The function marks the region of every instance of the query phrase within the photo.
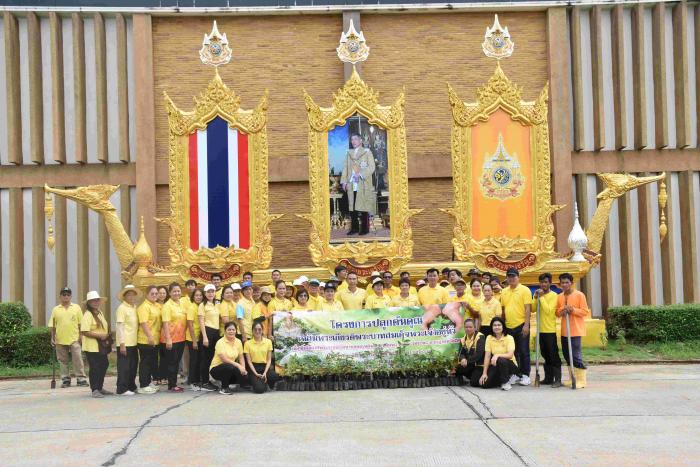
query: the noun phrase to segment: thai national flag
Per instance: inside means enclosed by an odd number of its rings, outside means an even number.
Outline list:
[[[248,135],[230,127],[220,116],[210,122],[205,130],[199,130],[189,135],[189,212],[190,216],[189,233],[189,245],[192,250],[219,246],[247,249],[250,245],[249,164]]]

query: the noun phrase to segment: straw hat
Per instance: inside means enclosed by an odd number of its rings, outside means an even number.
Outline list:
[[[100,296],[100,294],[96,291],[89,291],[86,296],[85,304],[92,300],[100,300],[102,304],[107,299],[105,298]]]
[[[133,292],[136,294],[136,298],[137,300],[143,297],[143,292],[132,284],[127,284],[117,293],[117,297],[119,301],[124,301],[125,294],[128,292]]]
[[[262,294],[266,293],[272,295],[272,291],[270,287],[268,286],[264,286],[260,288],[260,293]]]

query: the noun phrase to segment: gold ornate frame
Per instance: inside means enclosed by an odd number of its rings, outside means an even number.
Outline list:
[[[354,68],[350,79],[334,95],[332,108],[320,108],[308,94],[304,92],[309,124],[309,156],[310,214],[298,214],[312,224],[309,248],[312,260],[318,266],[333,270],[341,260],[352,260],[360,265],[372,260],[389,260],[389,269],[395,271],[412,259],[413,242],[410,218],[423,210],[419,209],[409,209],[406,143],[404,119],[404,106],[405,100],[403,91],[391,106],[378,105],[378,96],[359,76]],[[386,129],[388,142],[389,206],[391,218],[390,242],[346,242],[340,245],[330,245],[330,206],[328,152],[328,132],[337,125],[343,125],[356,111],[367,118],[369,123]]]
[[[452,145],[454,208],[443,210],[455,218],[452,242],[457,259],[472,262],[484,270],[496,269],[488,265],[486,258],[495,255],[498,259],[516,262],[534,254],[536,259],[528,261],[527,269],[538,269],[548,260],[558,256],[554,250],[555,238],[551,215],[564,206],[550,204],[550,160],[547,116],[548,84],[543,88],[537,100],[530,102],[521,101],[521,88],[509,80],[498,63],[494,73],[485,85],[477,90],[477,103],[464,103],[448,83],[448,93],[453,116]],[[471,211],[472,186],[471,179],[472,160],[471,127],[480,122],[486,122],[497,109],[502,109],[515,121],[530,127],[531,157],[535,158],[533,165],[533,192],[535,235],[531,238],[491,237],[477,241],[471,237],[472,218]]]
[[[266,128],[268,99],[267,89],[254,110],[240,109],[240,97],[223,82],[217,70],[215,76],[206,89],[195,101],[194,110],[189,112],[180,110],[165,92],[164,94],[169,121],[169,175],[171,215],[167,218],[157,219],[171,228],[168,252],[173,266],[184,277],[189,275],[188,271],[193,265],[212,272],[234,265],[241,266],[235,270],[252,270],[265,268],[270,265],[272,254],[271,237],[269,226],[271,221],[282,216],[269,214],[268,199],[268,148]],[[186,207],[189,190],[189,182],[186,176],[188,164],[187,153],[188,135],[197,129],[205,129],[207,124],[218,115],[232,127],[248,134],[250,159],[251,194],[250,198],[251,226],[251,247],[245,250],[229,247],[204,248],[194,251],[189,247],[189,211]]]

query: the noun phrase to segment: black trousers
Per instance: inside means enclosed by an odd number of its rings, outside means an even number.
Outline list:
[[[262,379],[255,376],[252,371],[248,370],[249,374],[248,373],[249,382],[254,393],[260,394],[267,391],[268,387],[273,388],[278,380],[278,376],[274,370],[274,366],[271,365],[267,373],[267,382],[263,381]],[[262,374],[265,370],[266,364],[253,363],[255,370],[258,374]]]
[[[157,347],[158,347],[157,358],[157,364],[152,374],[152,378],[155,380],[163,380],[167,379],[168,359],[166,353],[168,352],[164,343],[160,343]]]
[[[551,381],[556,368],[561,368],[561,361],[557,341],[556,333],[539,333],[540,350],[544,361],[544,367],[545,379],[547,382]]]
[[[135,381],[138,368],[138,352],[136,346],[125,347],[126,355],[122,355],[117,345],[117,394],[121,394],[127,391],[136,391],[137,387]]]
[[[109,365],[108,356],[99,352],[85,352],[86,354],[89,367],[89,382],[91,391],[98,390],[102,390],[107,369]]]
[[[581,369],[585,369],[587,368],[583,360],[582,349],[581,336],[572,336],[571,340],[573,356],[573,367]],[[568,338],[565,336],[561,336],[561,340],[562,350],[567,366],[569,363],[569,359]]]
[[[508,333],[513,337],[515,344],[515,350],[514,355],[517,361],[519,371],[519,375],[525,375],[529,377],[531,366],[529,344],[529,335],[524,335],[522,331],[523,329],[524,323],[512,329],[508,329]]]
[[[209,347],[204,347],[202,341],[200,341],[201,350],[200,359],[200,369],[201,381],[203,384],[209,382],[209,368],[215,353],[215,347],[220,337],[218,328],[216,329],[207,327],[202,331],[206,333],[209,343]]]
[[[201,340],[198,344],[198,348],[199,349],[195,350],[192,341],[187,341],[186,343],[189,353],[189,365],[188,378],[190,384],[201,384],[200,363],[202,348]]]
[[[142,389],[149,386],[152,380],[152,375],[157,367],[158,351],[158,347],[145,344],[138,344],[139,360],[139,384]]]
[[[221,382],[223,388],[227,388],[231,384],[241,384],[243,381],[243,377],[239,369],[235,365],[225,363],[215,367],[210,370],[210,374],[212,378]]]
[[[171,349],[169,350],[165,348],[165,357],[167,364],[167,371],[168,389],[176,388],[180,361],[184,352],[185,342],[181,342],[173,343]],[[165,347],[164,343],[162,347]]]
[[[464,378],[468,384],[475,387],[479,387],[479,380],[482,374],[483,370],[483,366],[471,363],[464,367],[459,363],[455,371],[458,378]]]
[[[515,363],[512,360],[503,358],[498,358],[496,366],[490,365],[487,371],[487,379],[482,387],[487,388],[492,388],[497,387],[508,382],[511,376],[519,374],[519,370]]]

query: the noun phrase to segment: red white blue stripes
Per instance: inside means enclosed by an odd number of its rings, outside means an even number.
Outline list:
[[[229,127],[226,121],[217,117],[208,124],[207,130],[198,130],[190,135],[189,144],[189,178],[190,248],[195,250],[220,246],[246,249],[250,247],[250,208],[248,154],[248,140],[247,135]]]

